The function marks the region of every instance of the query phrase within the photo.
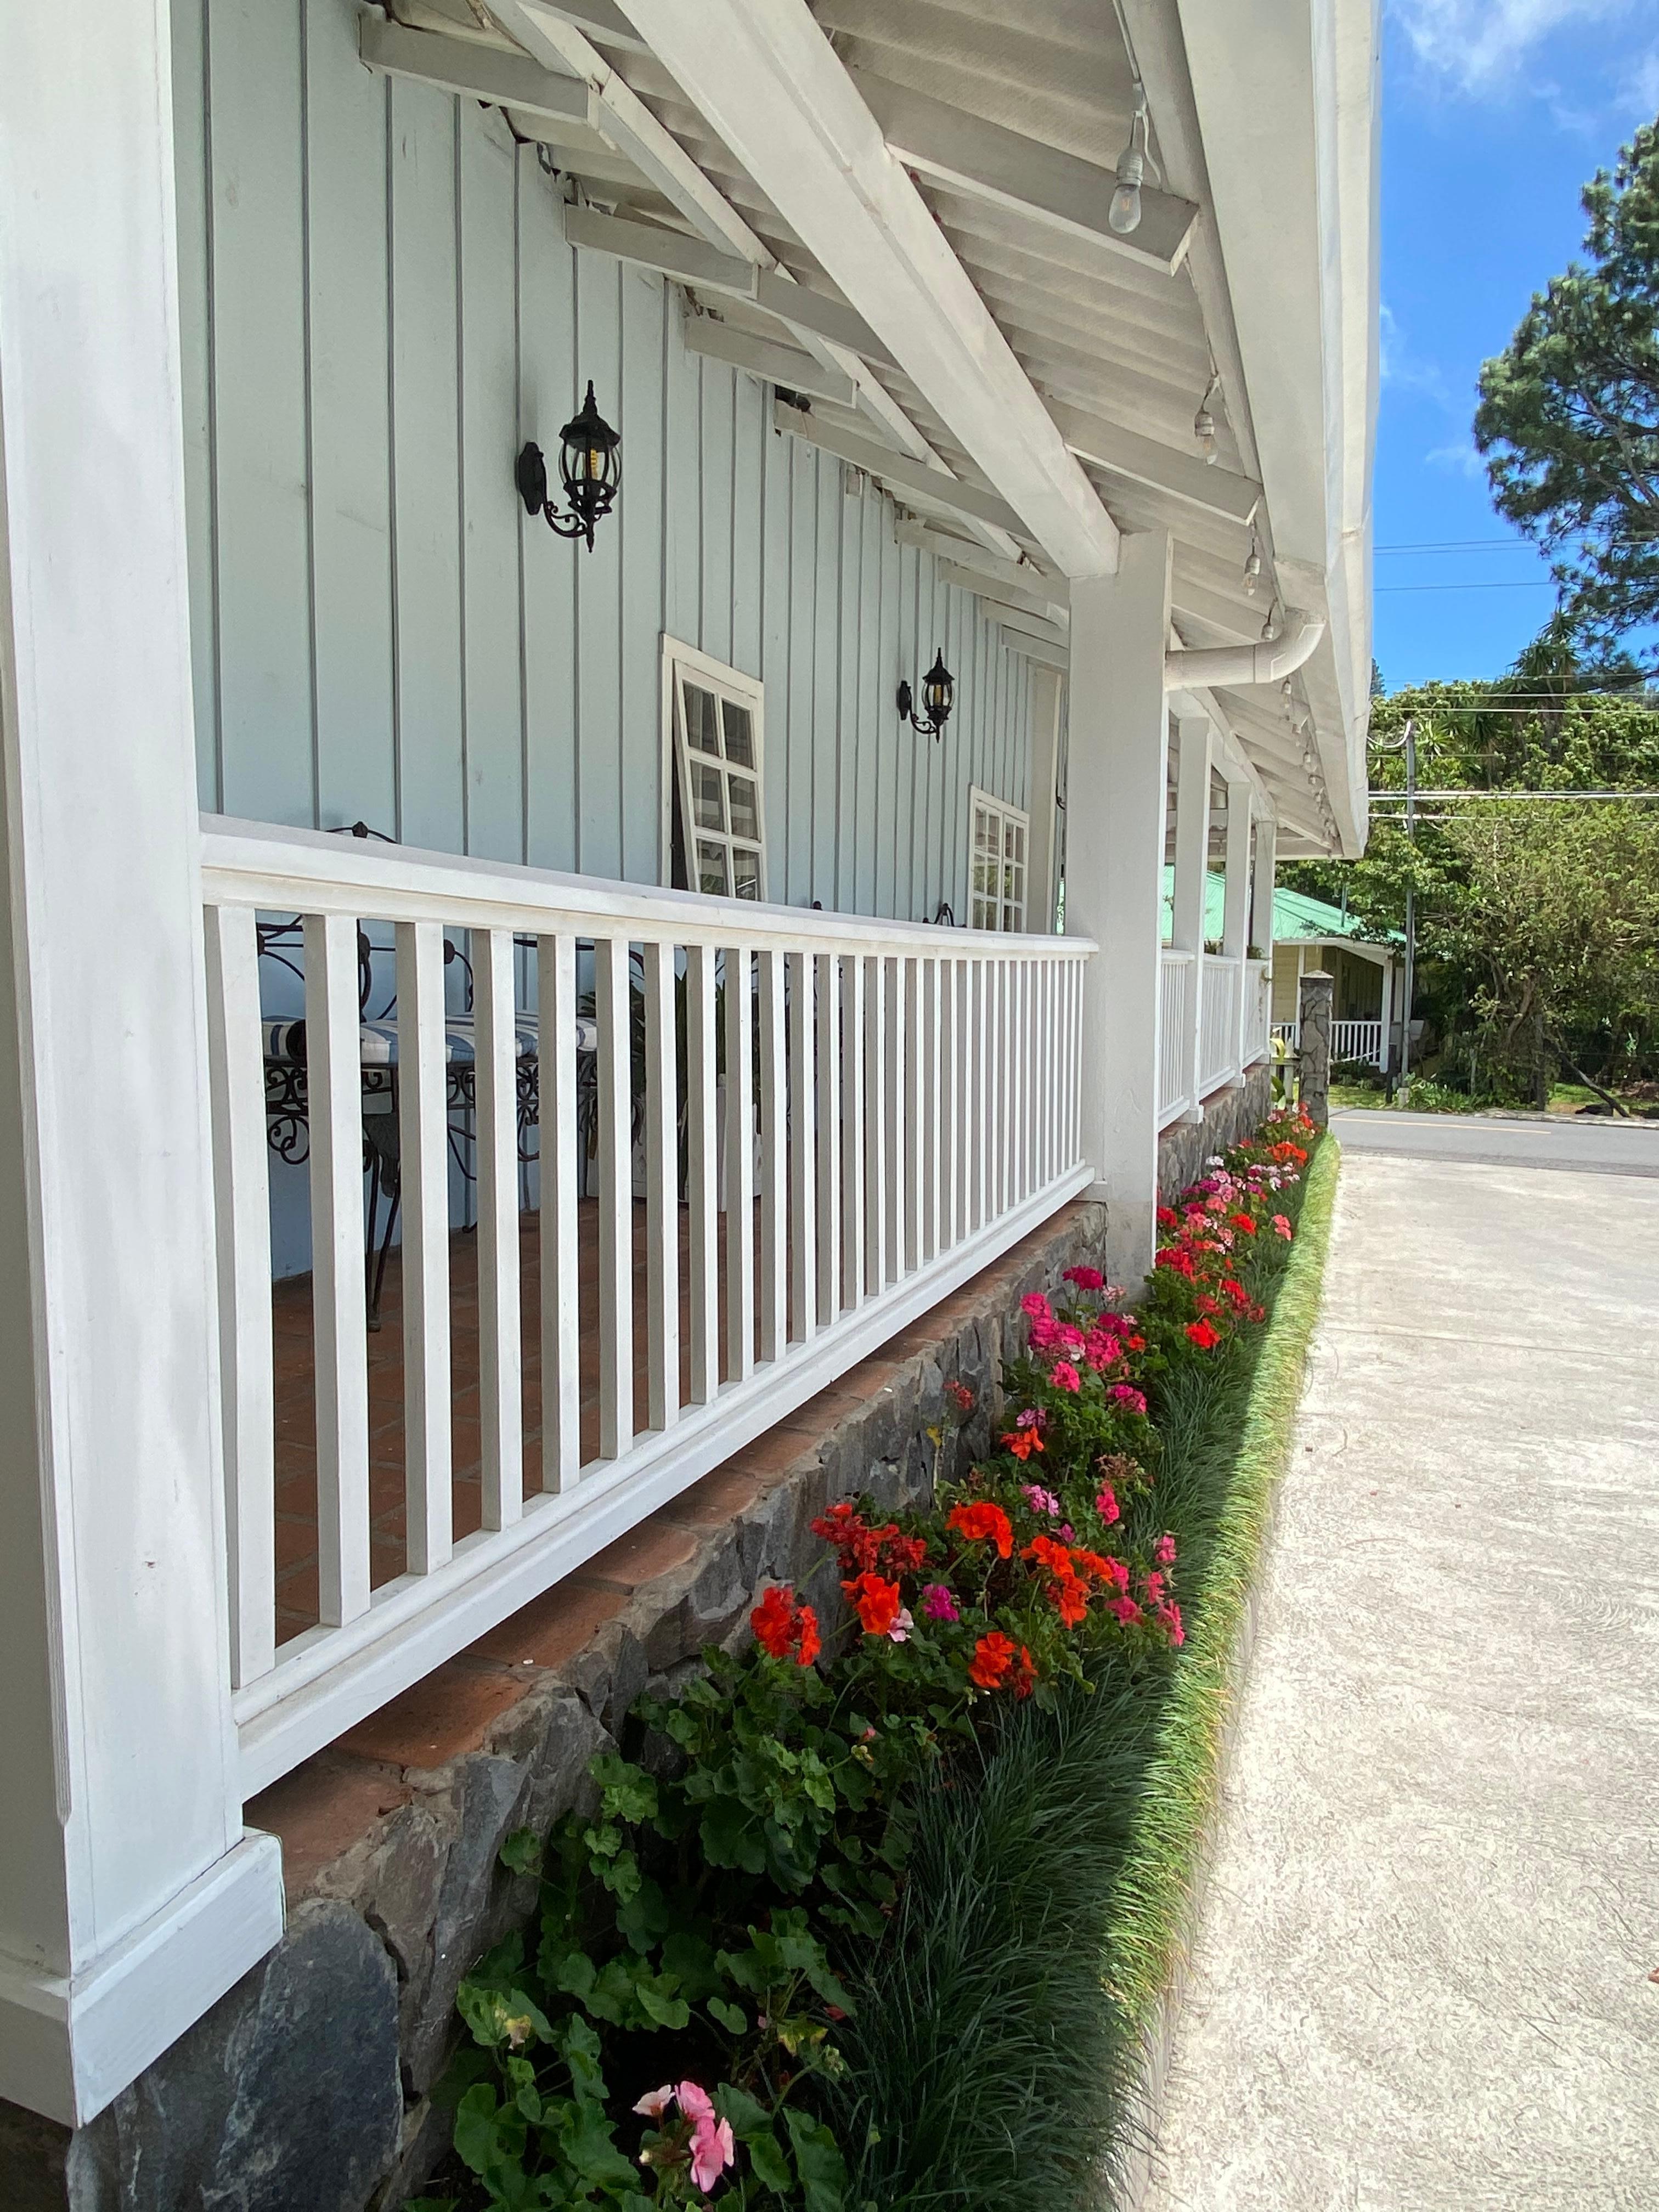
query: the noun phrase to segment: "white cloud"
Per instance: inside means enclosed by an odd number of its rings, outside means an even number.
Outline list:
[[[1394,313],[1384,301],[1379,307],[1379,368],[1381,382],[1392,389],[1418,392],[1444,405],[1450,400],[1444,378],[1437,364],[1416,354]]]
[[[1464,92],[1480,93],[1498,89],[1511,79],[1531,50],[1552,33],[1572,23],[1608,19],[1626,13],[1631,0],[1390,0],[1391,9],[1419,58],[1429,67],[1455,80]]]
[[[1464,440],[1428,451],[1425,458],[1428,463],[1474,481],[1485,480],[1487,465],[1472,442]]]
[[[1638,120],[1651,120],[1659,115],[1659,46],[1656,46],[1636,65],[1630,88],[1630,104]]]

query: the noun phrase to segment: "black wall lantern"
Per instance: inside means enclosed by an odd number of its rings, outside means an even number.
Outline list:
[[[541,512],[550,528],[562,538],[584,538],[590,550],[593,549],[595,525],[610,512],[620,488],[620,436],[599,415],[591,380],[582,409],[561,431],[560,473],[571,512],[562,516],[549,497],[546,459],[535,442],[526,442],[518,459],[515,480],[528,514]]]
[[[908,720],[918,733],[926,737],[941,738],[953,706],[954,679],[943,661],[942,647],[937,650],[934,664],[922,681],[922,703],[926,719],[918,718],[915,711],[909,682],[901,680],[897,693],[897,708],[901,719]]]

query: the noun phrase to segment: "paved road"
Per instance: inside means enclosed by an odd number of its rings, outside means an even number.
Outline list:
[[[1384,1109],[1334,1109],[1329,1118],[1346,1151],[1641,1176],[1659,1176],[1659,1123],[1620,1121],[1600,1116],[1538,1118],[1409,1113]]]
[[[1580,1132],[1506,1125],[1538,1149],[1532,1168],[1370,1153],[1344,1115],[1345,1160],[1325,1304],[1261,1601],[1260,1622],[1176,2047],[1146,2212],[1650,2212],[1659,2203],[1659,1183],[1564,1165]],[[1644,1133],[1595,1130],[1595,1152],[1634,1141]]]

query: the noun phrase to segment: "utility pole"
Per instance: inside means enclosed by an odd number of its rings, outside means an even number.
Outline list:
[[[1413,872],[1408,873],[1405,925],[1406,939],[1403,976],[1403,1011],[1398,1096],[1408,1096],[1411,1048],[1410,1031],[1414,994],[1414,815],[1416,795],[1416,763],[1414,719],[1407,717],[1403,729],[1406,774],[1405,820],[1408,843],[1408,858],[1413,865]]]

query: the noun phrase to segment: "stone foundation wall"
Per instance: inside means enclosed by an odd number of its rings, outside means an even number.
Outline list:
[[[178,2212],[200,2205],[262,2212],[387,2212],[420,2188],[444,2148],[444,2123],[428,2101],[454,2042],[456,1988],[482,1952],[533,1911],[536,1886],[499,1868],[500,1844],[517,1826],[544,1826],[582,1797],[590,1757],[616,1741],[641,1691],[675,1687],[708,1642],[745,1641],[747,1614],[763,1583],[791,1580],[831,1620],[842,1607],[835,1564],[808,1525],[835,1500],[868,1490],[890,1508],[928,1494],[947,1382],[966,1382],[981,1408],[954,1443],[963,1462],[987,1449],[1003,1358],[1012,1350],[1023,1294],[1054,1286],[1066,1266],[1103,1261],[1105,1208],[1075,1204],[771,1432],[251,1804],[247,1822],[282,1837],[289,1920],[283,1942],[91,2124],[74,2133],[0,2103],[0,2208],[13,2212]],[[1200,1160],[1218,1142],[1207,1119],[1192,1135]]]
[[[1161,1195],[1168,1199],[1198,1178],[1206,1160],[1253,1132],[1265,1119],[1272,1106],[1271,1065],[1265,1062],[1247,1075],[1242,1086],[1218,1091],[1204,1102],[1202,1122],[1175,1123],[1161,1138],[1158,1151],[1158,1183]]]

